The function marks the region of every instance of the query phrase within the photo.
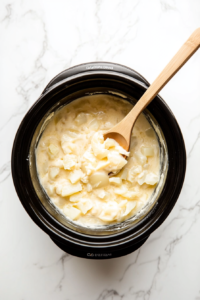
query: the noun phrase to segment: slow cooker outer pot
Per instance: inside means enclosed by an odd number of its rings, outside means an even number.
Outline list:
[[[111,235],[101,236],[84,234],[70,229],[65,226],[55,219],[44,206],[38,197],[32,183],[29,168],[29,152],[31,141],[37,126],[48,110],[66,94],[72,92],[77,89],[84,89],[90,87],[94,89],[95,87],[108,89],[111,88],[118,90],[125,89],[128,94],[134,94],[135,99],[139,99],[146,89],[148,88],[149,84],[139,73],[126,67],[116,64],[100,62],[94,62],[77,66],[64,71],[57,75],[46,87],[40,97],[27,113],[22,122],[18,130],[14,141],[12,153],[12,174],[15,187],[20,200],[25,209],[36,224],[48,234],[51,238],[60,248],[69,253],[76,256],[95,259],[118,257],[129,253],[140,247],[147,239],[152,232],[166,219],[177,200],[183,184],[186,166],[186,157],[184,141],[178,124],[173,114],[160,96],[157,96],[154,100],[148,107],[148,109],[156,119],[163,131],[167,144],[169,160],[169,167],[166,180],[161,194],[156,204],[146,216],[132,227]]]

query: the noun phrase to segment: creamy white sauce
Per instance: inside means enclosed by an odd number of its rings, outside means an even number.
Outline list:
[[[159,147],[155,132],[143,114],[137,119],[132,132],[130,154],[121,148],[113,139],[103,140],[103,133],[119,122],[132,108],[131,104],[114,96],[104,95],[94,95],[81,98],[76,100],[57,111],[46,126],[39,142],[36,151],[36,162],[39,179],[41,184],[52,201],[63,213],[67,217],[77,223],[86,226],[113,224],[121,222],[133,216],[145,206],[152,194],[159,180],[160,158]],[[120,173],[110,179],[108,173],[123,168]],[[128,155],[127,161],[123,158],[122,154]]]

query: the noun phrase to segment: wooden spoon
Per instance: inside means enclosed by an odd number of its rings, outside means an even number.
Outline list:
[[[105,133],[104,134],[104,139],[111,138],[115,140],[127,151],[129,150],[130,146],[130,139],[133,126],[137,119],[140,114],[155,97],[159,92],[167,83],[178,71],[197,50],[200,46],[200,28],[197,28],[192,34],[160,74],[152,84],[146,91],[126,117],[116,125]]]

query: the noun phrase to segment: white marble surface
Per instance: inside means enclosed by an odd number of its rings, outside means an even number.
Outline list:
[[[51,299],[64,300],[161,300],[175,299],[188,300],[200,300],[200,124],[200,49],[166,87],[160,93],[173,111],[180,125],[185,139],[188,163],[184,187],[176,205],[169,217],[151,236],[141,249],[125,257],[102,261],[91,261],[70,256],[61,251],[40,228],[35,225],[23,208],[17,196],[12,182],[10,166],[11,148],[16,131],[24,115],[40,94],[45,86],[53,76],[64,69],[77,64],[90,61],[109,61],[123,64],[137,70],[152,82],[165,65],[196,27],[200,27],[200,0],[194,0],[72,0],[33,0],[1,0],[0,5],[0,159],[0,300],[7,300]]]

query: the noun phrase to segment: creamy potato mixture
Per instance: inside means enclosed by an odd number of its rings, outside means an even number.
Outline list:
[[[65,106],[55,113],[43,132],[36,150],[36,161],[38,174],[40,182],[49,197],[53,202],[64,214],[68,218],[81,225],[88,226],[112,224],[124,221],[138,212],[146,204],[153,192],[159,180],[160,158],[159,147],[155,132],[143,113],[137,120],[132,131],[130,152],[126,152],[114,139],[108,139],[104,141],[103,134],[124,118],[127,113],[132,109],[132,105],[126,101],[111,95],[94,95],[78,99]],[[109,177],[109,172],[121,170],[116,176]]]

